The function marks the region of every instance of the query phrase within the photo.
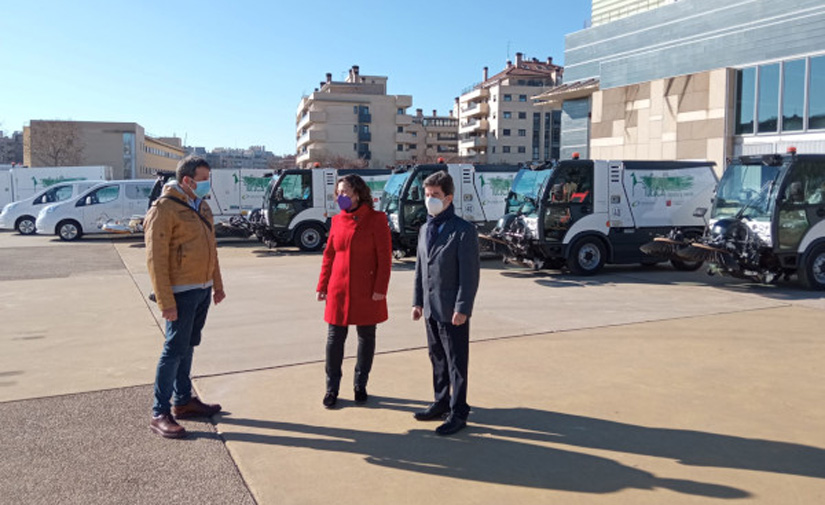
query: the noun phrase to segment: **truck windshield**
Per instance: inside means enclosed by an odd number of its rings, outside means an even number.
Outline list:
[[[412,172],[404,172],[391,175],[389,179],[384,186],[379,209],[387,214],[397,213],[399,209],[399,204],[401,193],[405,183],[410,176]]]
[[[535,213],[539,194],[542,187],[553,172],[553,169],[540,170],[520,169],[513,181],[511,189],[508,195],[505,212],[508,214],[512,213],[531,214]]]
[[[766,185],[774,181],[783,167],[766,165],[758,161],[751,163],[743,163],[735,160],[727,169],[722,176],[719,183],[711,214],[712,219],[735,216],[752,200],[759,197]]]
[[[778,185],[771,181],[767,181],[764,185],[756,194],[745,203],[741,209],[734,217],[750,220],[764,222],[770,221],[776,199],[776,190]]]

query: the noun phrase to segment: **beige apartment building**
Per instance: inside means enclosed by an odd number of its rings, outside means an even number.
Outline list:
[[[154,138],[146,135],[143,127],[136,123],[33,120],[24,129],[24,165],[29,166],[62,166],[101,165],[112,166],[114,179],[152,178],[157,170],[175,170],[178,161],[186,155],[180,139],[175,137],[162,137]]]
[[[468,89],[456,99],[455,114],[459,120],[459,155],[466,160],[482,163],[498,163],[513,164],[525,162],[542,161],[558,158],[559,126],[560,113],[556,105],[536,105],[533,97],[560,83],[562,78],[563,68],[552,63],[552,57],[544,61],[524,58],[523,53],[516,53],[515,64],[508,60],[505,69],[492,77],[488,77],[488,68],[484,67],[482,81]]]
[[[436,163],[440,158],[447,162],[455,161],[458,157],[458,118],[454,117],[452,111],[446,116],[439,116],[434,109],[431,116],[425,116],[422,109],[416,109],[416,113],[413,117],[411,126],[397,126],[397,162],[402,163]]]
[[[396,165],[399,161],[408,159],[411,145],[417,146],[411,150],[418,151],[418,130],[409,131],[413,124],[413,117],[405,112],[412,104],[412,97],[408,95],[386,95],[387,77],[361,75],[358,66],[352,66],[344,82],[333,81],[330,73],[326,73],[326,79],[312,94],[301,99],[296,116],[296,127],[297,165],[306,168],[317,162],[322,164],[339,164],[344,161],[361,162],[372,168],[382,168]],[[404,146],[400,151],[398,145]]]

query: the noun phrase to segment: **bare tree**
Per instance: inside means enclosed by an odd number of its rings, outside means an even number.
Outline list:
[[[32,166],[70,166],[82,164],[84,147],[79,126],[70,121],[39,121],[33,120],[30,124],[30,134],[28,138]]]
[[[327,167],[339,169],[356,169],[367,168],[369,165],[369,161],[362,158],[350,158],[339,155],[325,155],[315,160],[322,167]]]
[[[296,167],[296,155],[284,155],[282,156],[275,156],[269,159],[268,162],[267,168],[273,170],[291,169]]]

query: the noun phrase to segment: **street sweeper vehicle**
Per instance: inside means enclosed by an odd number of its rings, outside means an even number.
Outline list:
[[[707,232],[699,239],[672,250],[676,257],[685,261],[705,261],[709,263],[709,272],[766,283],[771,283],[781,278],[787,279],[796,274],[801,283],[810,289],[825,290],[825,154],[798,154],[792,147],[786,155],[747,156],[733,159],[721,178],[711,209]],[[697,214],[704,214],[708,209],[697,209]],[[667,241],[669,237],[664,237],[657,242]]]
[[[427,177],[438,171],[446,171],[451,175],[455,188],[453,203],[456,215],[475,224],[480,234],[482,250],[492,250],[492,245],[485,242],[486,234],[494,228],[497,221],[504,212],[506,197],[513,180],[520,167],[516,165],[484,165],[435,163],[398,168],[392,175],[385,186],[380,209],[387,214],[393,243],[393,250],[396,257],[411,256],[415,254],[420,226],[426,223],[427,216],[423,183]]]
[[[259,213],[253,213],[250,218],[255,235],[269,247],[293,245],[304,251],[316,251],[321,249],[326,241],[332,217],[340,211],[335,198],[336,183],[339,178],[349,174],[358,174],[370,188],[375,206],[378,206],[384,186],[391,174],[391,169],[340,169],[319,167],[310,169],[286,169],[273,176],[263,197],[263,207]]]
[[[535,269],[548,268],[554,269],[565,268],[576,275],[592,275],[600,271],[604,264],[657,263],[667,259],[644,254],[639,247],[676,227],[693,236],[701,236],[705,224],[703,218],[692,215],[697,206],[709,206],[717,180],[712,162],[666,161],[617,161],[572,159],[520,171],[513,183],[505,214],[491,235],[501,247],[505,262],[525,265]],[[682,270],[697,269],[702,264],[673,258],[673,267]]]

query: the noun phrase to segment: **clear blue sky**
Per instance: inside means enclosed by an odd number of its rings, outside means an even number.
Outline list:
[[[591,12],[589,0],[422,1],[416,2],[351,0],[299,2],[239,1],[45,1],[4,1],[0,24],[0,130],[9,133],[20,129],[32,119],[137,122],[151,135],[185,137],[188,145],[211,148],[263,145],[277,154],[295,152],[295,113],[302,95],[311,93],[329,71],[335,80],[343,79],[351,65],[359,65],[362,75],[388,75],[388,93],[413,95],[412,113],[417,108],[446,114],[463,88],[481,80],[483,66],[489,66],[491,75],[501,70],[517,51],[541,59],[553,57],[555,63],[564,64],[564,35],[582,29]]]

